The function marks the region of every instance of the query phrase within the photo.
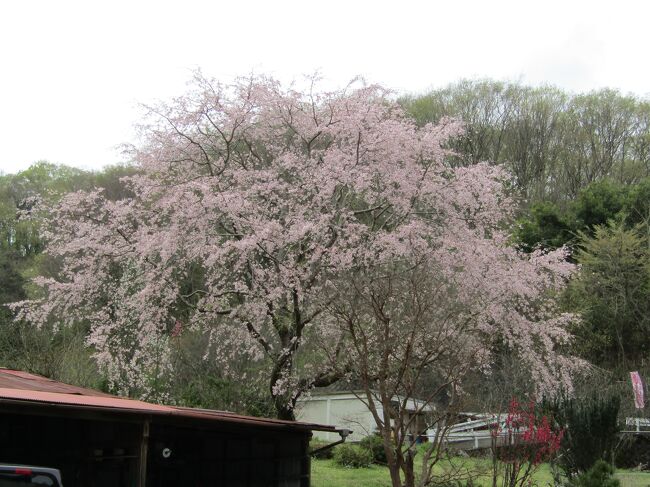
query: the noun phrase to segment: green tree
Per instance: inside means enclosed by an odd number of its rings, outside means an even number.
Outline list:
[[[24,289],[24,279],[18,271],[16,267],[16,258],[12,253],[0,250],[0,328],[6,327],[13,318],[13,314],[5,304],[20,300],[26,297]]]
[[[581,346],[583,355],[598,364],[625,367],[628,362],[638,360],[648,352],[647,335],[650,329],[650,256],[646,234],[648,230],[642,226],[627,229],[622,220],[610,220],[609,224],[596,226],[592,236],[584,232],[580,232],[580,245],[576,258],[581,267],[581,273],[571,283],[567,297],[571,307],[581,312],[583,319],[582,325],[576,332],[582,339],[577,341]]]
[[[552,249],[576,243],[578,231],[593,237],[595,226],[606,225],[609,221],[618,220],[627,230],[641,224],[647,231],[650,221],[650,178],[645,178],[634,184],[624,184],[609,178],[592,183],[581,190],[576,199],[562,205],[548,201],[532,203],[517,222],[514,232],[514,240],[522,249],[529,252],[538,247]]]
[[[539,247],[546,249],[557,249],[568,243],[574,238],[575,224],[569,215],[555,204],[551,202],[541,202],[536,204],[532,205],[527,215],[519,219],[514,231],[514,239],[524,251],[530,252]]]
[[[617,421],[621,398],[617,395],[603,395],[593,392],[582,398],[559,397],[552,401],[545,401],[543,408],[549,412],[557,423],[565,427],[565,431],[560,448],[560,453],[554,462],[561,470],[567,478],[574,479],[581,474],[587,472],[598,460],[603,460],[609,463],[613,461],[614,451],[619,440],[618,435],[620,428]]]
[[[611,220],[621,216],[622,213],[625,212],[629,190],[629,186],[614,181],[610,179],[594,182],[579,192],[578,196],[572,206],[570,211],[574,214],[577,228],[590,233],[595,226],[607,224]]]
[[[536,202],[547,200],[557,202],[568,201],[576,197],[583,188],[604,178],[611,178],[622,184],[631,184],[650,174],[650,106],[647,100],[622,94],[615,90],[607,89],[574,95],[552,87],[533,88],[519,84],[482,79],[478,80],[464,80],[430,92],[422,96],[408,96],[400,100],[420,124],[439,121],[443,117],[460,118],[466,124],[466,133],[451,143],[458,155],[452,160],[458,165],[468,165],[487,160],[501,164],[506,164],[515,177],[515,183],[529,201]]]

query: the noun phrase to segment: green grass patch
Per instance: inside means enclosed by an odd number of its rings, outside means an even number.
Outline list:
[[[311,464],[312,478],[312,487],[390,487],[390,479],[387,467],[373,465],[367,468],[362,468],[356,469],[340,467],[332,460],[317,460],[313,459]]]
[[[618,470],[615,475],[616,478],[620,480],[621,487],[646,487],[650,486],[650,473],[646,472],[630,471],[626,471]]]
[[[355,469],[340,467],[331,460],[320,460],[312,459],[312,487],[390,487],[390,477],[387,467],[373,465],[371,467]],[[468,472],[475,472],[479,476],[475,481],[475,486],[491,487],[491,460],[486,458],[457,458],[441,461],[436,467],[435,472],[441,476],[452,470],[462,469]],[[617,470],[615,477],[619,479],[622,487],[650,487],[650,473],[624,470]],[[535,484],[541,487],[554,485],[548,464],[543,464],[538,470],[533,477]]]

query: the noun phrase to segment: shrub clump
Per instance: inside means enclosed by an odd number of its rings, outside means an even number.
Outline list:
[[[568,483],[570,487],[619,487],[620,483],[619,480],[612,478],[614,472],[614,468],[610,464],[603,460],[598,460],[588,471],[580,475],[573,481]]]
[[[337,446],[334,452],[334,460],[338,465],[350,468],[365,468],[370,466],[373,461],[372,453],[366,448],[356,445],[342,444],[344,445]]]
[[[387,459],[386,454],[384,448],[383,440],[379,434],[373,434],[366,437],[359,442],[360,446],[370,451],[372,455],[373,459],[373,463],[385,465],[387,463]]]

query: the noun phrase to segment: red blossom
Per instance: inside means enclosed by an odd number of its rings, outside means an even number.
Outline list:
[[[532,401],[525,407],[521,406],[519,402],[513,398],[510,403],[507,417],[505,421],[506,429],[509,434],[509,444],[505,446],[504,456],[507,461],[530,462],[536,465],[549,460],[559,449],[565,430],[552,427],[548,417],[544,415],[540,417],[536,414],[535,405]]]

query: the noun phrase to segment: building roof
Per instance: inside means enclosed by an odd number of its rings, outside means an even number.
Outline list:
[[[187,408],[155,404],[116,396],[59,382],[40,376],[24,372],[0,368],[0,407],[4,404],[30,404],[66,408],[78,410],[88,410],[145,415],[192,419],[199,421],[208,421],[295,430],[307,430],[336,431],[335,427],[315,424],[245,416],[223,411]]]
[[[36,391],[91,396],[115,397],[108,394],[96,390],[84,388],[59,382],[45,377],[22,371],[0,368],[0,388]]]

